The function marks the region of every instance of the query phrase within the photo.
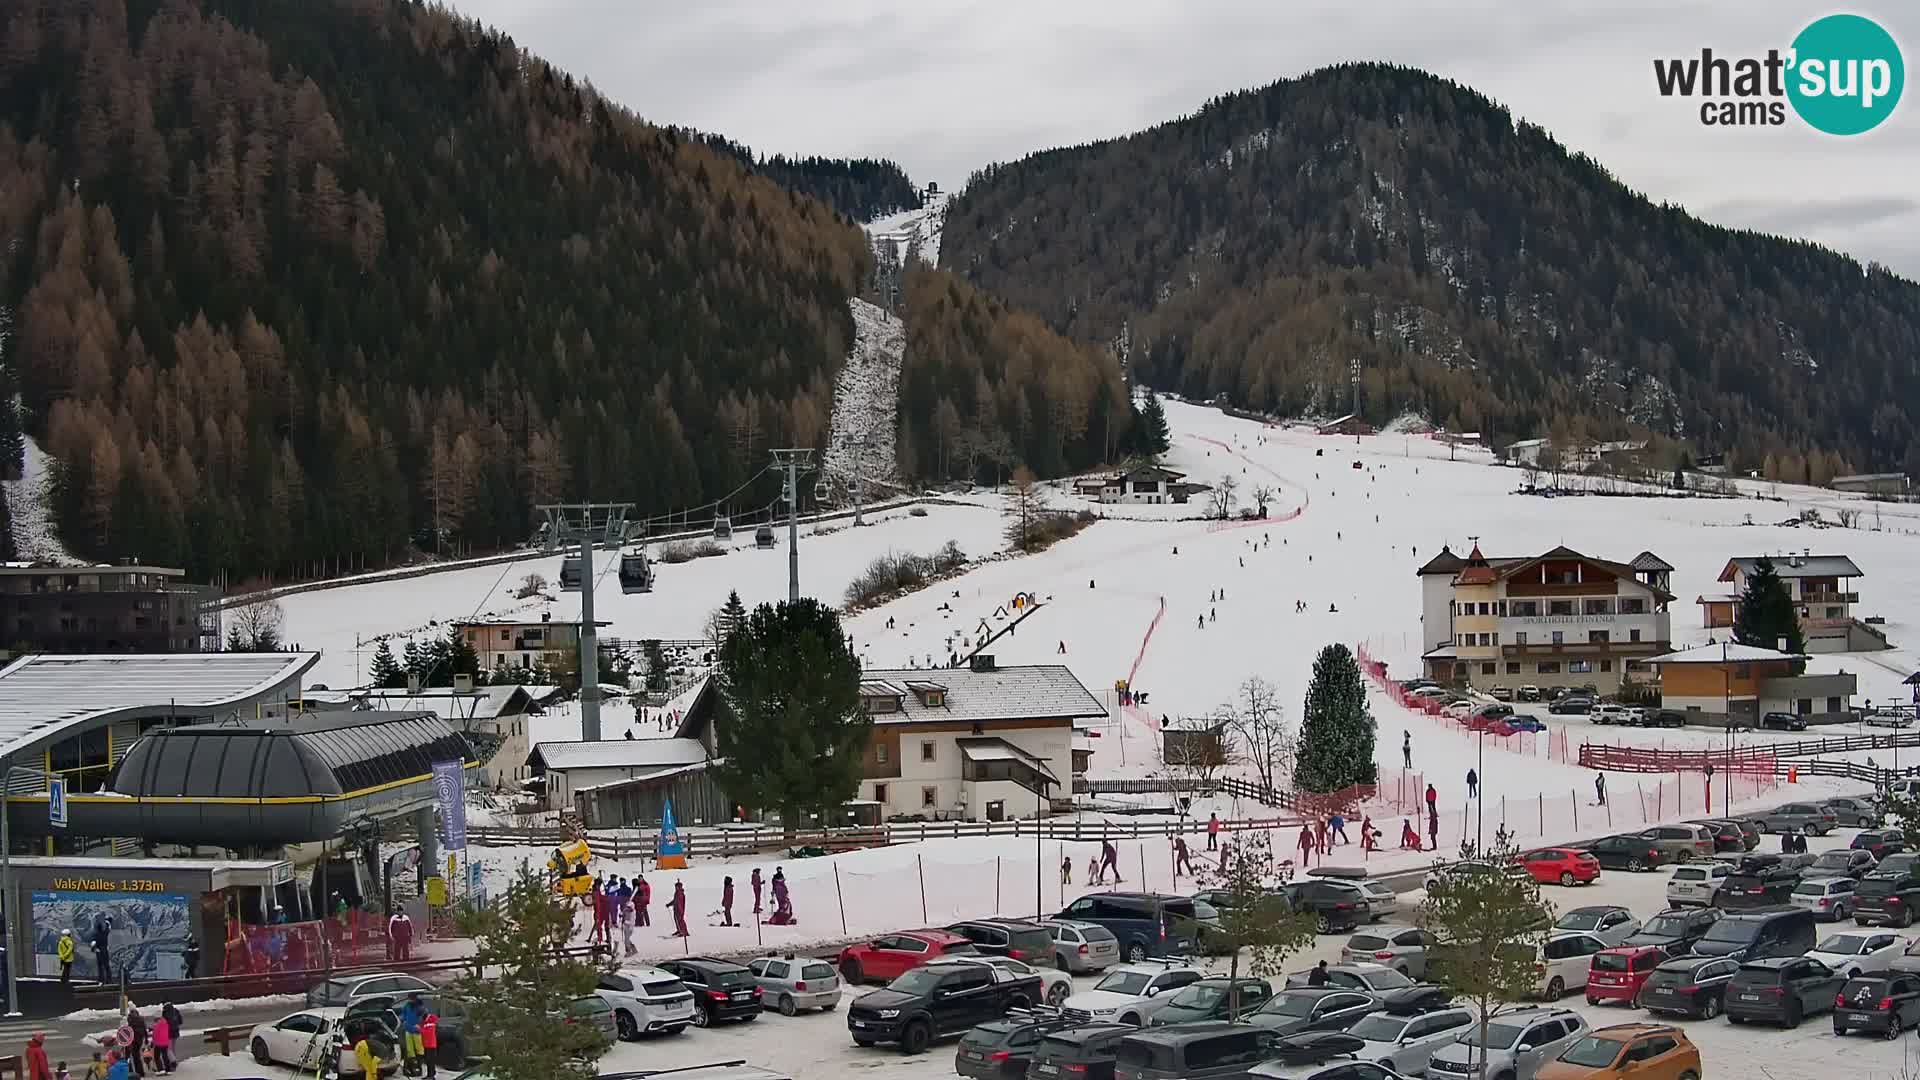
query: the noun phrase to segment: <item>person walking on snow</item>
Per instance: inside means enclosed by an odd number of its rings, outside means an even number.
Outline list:
[[[1427,805],[1430,816],[1437,815],[1437,790],[1430,782],[1425,789],[1425,801]]]
[[[1298,843],[1301,864],[1305,866],[1309,863],[1314,849],[1314,836],[1309,826],[1303,823],[1301,827]]]
[[[1071,884],[1071,875],[1072,861],[1071,856],[1063,853],[1060,868],[1060,880],[1062,885],[1067,885]]]
[[[44,1046],[45,1036],[40,1032],[35,1032],[30,1038],[24,1058],[26,1066],[26,1080],[52,1080],[52,1074]]]
[[[1328,823],[1328,828],[1330,836],[1337,839],[1340,844],[1352,844],[1345,832],[1345,817],[1337,811],[1330,816]]]
[[[1328,832],[1328,822],[1324,819],[1315,821],[1316,841],[1315,849],[1316,853],[1324,856],[1329,851]]]
[[[1410,771],[1412,767],[1411,762],[1411,740],[1410,731],[1403,730],[1403,768]]]
[[[1370,815],[1365,815],[1361,825],[1363,854],[1377,850],[1378,845],[1379,831],[1372,823]]]
[[[1206,624],[1205,615],[1197,615],[1197,624],[1198,628],[1204,630]]]
[[[1209,817],[1207,828],[1207,849],[1211,851],[1218,849],[1218,836],[1221,828],[1221,824],[1216,812],[1212,812]]]
[[[723,879],[722,905],[723,925],[728,926],[735,926],[731,913],[734,897],[734,884],[731,876],[727,875]]]
[[[1102,876],[1104,880],[1104,870],[1110,867],[1113,871],[1113,879],[1116,884],[1125,881],[1118,871],[1117,860],[1117,849],[1110,840],[1102,840]]]
[[[1175,862],[1175,872],[1176,876],[1183,872],[1192,877],[1193,873],[1188,846],[1184,837],[1176,836],[1174,840]]]
[[[791,925],[794,921],[794,913],[783,869],[778,866],[771,880],[771,891],[774,902],[775,910],[769,922],[775,925]]]
[[[1469,768],[1466,775],[1466,783],[1469,799],[1477,798],[1479,779],[1477,773],[1474,769]]]
[[[757,917],[761,914],[763,909],[762,904],[763,880],[760,868],[756,866],[752,871],[750,877],[750,885],[753,895],[753,912]]]
[[[592,921],[589,938],[589,944],[598,944],[604,941],[607,929],[603,879],[597,874],[592,883],[589,901],[592,913]]]
[[[1430,846],[1433,850],[1437,850],[1438,846],[1438,817],[1437,812],[1430,812],[1429,819],[1429,824]]]
[[[685,916],[687,900],[683,882],[676,880],[673,895],[668,904],[669,908],[673,915],[675,928],[671,936],[684,938],[690,936]]]
[[[631,885],[624,882],[617,898],[617,918],[622,936],[624,955],[628,957],[636,956],[637,952],[633,939],[636,922],[636,917],[633,903],[634,893]]]
[[[1060,640],[1058,646],[1058,653],[1062,655],[1066,654],[1067,650],[1063,640]]]
[[[1098,885],[1104,883],[1102,861],[1100,854],[1096,854],[1090,857],[1087,869],[1087,883]]]
[[[650,926],[650,913],[651,887],[643,876],[639,876],[636,881],[636,889],[634,902],[636,925],[641,926]]]
[[[1598,805],[1605,806],[1607,802],[1605,778],[1604,773],[1596,773],[1595,784]]]

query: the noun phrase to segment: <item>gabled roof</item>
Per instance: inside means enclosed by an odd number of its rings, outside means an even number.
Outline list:
[[[1416,571],[1416,576],[1422,576],[1443,574],[1451,576],[1457,573],[1465,564],[1463,559],[1451,551],[1450,547],[1443,544],[1442,550]]]
[[[1499,577],[1489,564],[1476,543],[1466,559],[1462,569],[1455,580],[1455,585],[1484,585],[1493,584]]]
[[[944,669],[869,669],[862,674],[864,682],[883,681],[901,684],[911,681],[921,681],[934,672],[947,690],[941,706],[927,707],[914,695],[906,695],[900,712],[874,715],[875,725],[921,722],[984,722],[998,720],[1069,719],[1107,716],[1107,710],[1064,665],[1035,665],[1002,667],[980,672],[967,667]]]
[[[529,757],[529,764],[537,760],[547,771],[594,768],[661,768],[694,764],[707,760],[706,748],[695,738],[656,738],[652,739],[605,739],[594,742],[575,740],[542,742],[535,745]]]
[[[1662,600],[1672,600],[1674,596],[1665,590],[1639,581],[1637,569],[1634,565],[1588,556],[1560,544],[1542,555],[1497,565],[1498,578],[1508,579],[1541,562],[1551,560],[1575,560],[1601,568],[1619,578],[1642,585]],[[1660,561],[1649,552],[1643,552],[1636,560],[1644,557]]]
[[[1645,662],[1656,664],[1694,664],[1747,663],[1765,661],[1786,661],[1805,658],[1804,656],[1731,642],[1702,645],[1680,651],[1652,657]]]
[[[1140,479],[1177,480],[1184,478],[1187,474],[1155,465],[1139,465],[1121,472],[1116,478],[1130,480]]]
[[[469,720],[492,720],[504,715],[515,715],[526,712],[535,701],[535,692],[557,690],[557,687],[487,686],[477,688],[469,694],[459,694],[449,689],[427,689],[416,695],[400,690],[375,690],[353,695],[374,709],[410,712],[432,712],[457,723]]]
[[[1814,577],[1862,577],[1864,572],[1848,557],[1841,555],[1804,556],[1787,554],[1777,557],[1770,557],[1776,572],[1782,579]],[[1735,580],[1737,570],[1740,574],[1751,575],[1761,557],[1737,557],[1730,560],[1719,576],[1719,580],[1726,583]]]
[[[1673,572],[1676,568],[1650,551],[1643,551],[1632,560],[1629,565],[1638,572]]]

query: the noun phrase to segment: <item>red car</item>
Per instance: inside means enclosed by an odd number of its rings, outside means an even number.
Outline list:
[[[1577,883],[1591,883],[1601,876],[1600,862],[1592,853],[1568,848],[1547,848],[1526,852],[1517,859],[1537,882],[1570,885]]]
[[[1637,1004],[1638,993],[1658,965],[1670,958],[1665,950],[1651,946],[1628,946],[1608,949],[1594,955],[1591,961],[1586,994],[1587,1003],[1597,1005],[1605,1001],[1619,1001],[1632,1006]]]
[[[848,946],[839,954],[838,965],[842,978],[851,985],[869,980],[886,982],[909,970],[933,960],[955,955],[972,955],[978,953],[972,942],[959,934],[937,929],[922,929],[881,936],[870,941]]]

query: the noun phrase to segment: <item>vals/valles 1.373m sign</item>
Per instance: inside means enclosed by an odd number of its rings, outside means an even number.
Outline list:
[[[1873,20],[1854,14],[1833,14],[1806,25],[1785,50],[1769,49],[1763,57],[1726,57],[1704,47],[1697,57],[1655,59],[1655,83],[1662,97],[1698,98],[1700,123],[1714,127],[1775,126],[1785,125],[1790,110],[1811,128],[1832,135],[1857,135],[1876,129],[1895,111],[1904,87],[1904,64],[1900,49],[1890,33]]]

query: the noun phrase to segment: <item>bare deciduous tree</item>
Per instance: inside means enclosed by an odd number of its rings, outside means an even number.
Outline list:
[[[229,625],[228,644],[229,651],[270,652],[281,648],[281,632],[284,621],[284,611],[277,599],[267,597],[250,602],[233,609]]]
[[[522,578],[514,594],[516,599],[526,599],[544,593],[548,586],[548,581],[540,573],[529,573]]]
[[[1240,757],[1229,733],[1227,721],[1219,718],[1198,718],[1169,723],[1162,733],[1162,763],[1156,774],[1176,796],[1198,797],[1212,791],[1215,779],[1228,767],[1240,763]],[[1184,803],[1178,803],[1181,815],[1185,815]]]
[[[1272,485],[1261,484],[1253,487],[1250,494],[1256,506],[1258,516],[1264,519],[1267,515],[1269,505],[1276,495],[1276,490]]]
[[[1221,477],[1210,493],[1211,512],[1213,517],[1224,520],[1229,516],[1236,502],[1238,485],[1237,478],[1230,473]]]
[[[1295,733],[1287,721],[1278,691],[1271,682],[1254,675],[1237,687],[1235,697],[1219,710],[1237,744],[1236,752],[1244,755],[1243,760],[1253,768],[1264,788],[1278,791],[1278,785],[1292,776],[1296,746]]]

